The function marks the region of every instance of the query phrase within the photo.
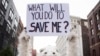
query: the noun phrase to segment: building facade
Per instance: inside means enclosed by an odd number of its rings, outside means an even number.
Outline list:
[[[20,30],[19,29],[20,28],[23,29],[23,26],[20,26],[19,25],[20,23],[20,17],[17,12],[17,11],[13,2],[13,0],[0,0],[0,51],[7,48],[9,46],[11,50],[11,51],[14,55],[15,47],[16,38],[18,37],[17,31],[18,32],[17,30],[22,31]],[[18,29],[18,25],[19,27]]]
[[[66,51],[67,53],[67,40],[66,36],[59,36],[56,41],[56,46],[58,51],[61,55],[62,56],[66,56],[67,55]]]
[[[77,33],[79,38],[77,38],[76,42],[77,40],[77,45],[76,45],[78,49],[78,52],[76,49],[75,53],[76,52],[78,56],[90,56],[89,49],[89,43],[88,30],[88,25],[87,20],[77,17],[73,16],[69,17],[71,18],[71,27],[70,31],[72,32],[72,31],[76,33],[76,35]],[[68,36],[67,38],[68,34],[67,36],[60,36],[57,38],[56,45],[59,51],[62,51],[60,52],[62,55],[63,56],[63,55],[66,56],[70,54],[68,53],[72,53],[73,55],[73,52],[69,52],[68,49],[70,48],[71,44],[68,44],[72,41],[68,40]],[[73,44],[72,43],[72,45],[73,45]],[[74,56],[75,56],[75,55],[74,54]]]
[[[90,47],[89,40],[89,36],[88,32],[89,34],[88,30],[89,26],[88,28],[88,21],[85,19],[81,19],[81,23],[80,21],[81,25],[81,32],[82,36],[81,34],[82,38],[82,45],[83,49],[82,47],[83,51],[83,56],[90,56],[90,50],[89,45]]]
[[[13,44],[14,48],[14,56],[17,56],[18,52],[17,47],[18,49],[18,38],[20,34],[24,28],[23,24],[22,23],[21,19],[19,19],[18,25],[15,33],[14,42],[14,46]]]
[[[90,46],[90,50],[91,56],[100,56],[100,0],[97,4],[88,15],[87,18],[88,18],[89,30],[89,34]]]

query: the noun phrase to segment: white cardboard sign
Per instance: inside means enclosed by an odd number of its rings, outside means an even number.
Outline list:
[[[69,32],[70,28],[70,23],[69,12],[69,8],[68,4],[54,4],[50,3],[52,4],[48,3],[43,3],[45,4],[28,4],[27,7],[27,18],[26,23],[27,21],[27,25],[26,29],[27,27],[27,32],[29,35],[38,36],[46,36],[44,35],[51,36],[55,36],[53,35],[57,36],[61,35],[65,35]]]

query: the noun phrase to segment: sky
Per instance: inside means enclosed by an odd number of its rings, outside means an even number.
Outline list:
[[[19,14],[24,25],[25,27],[26,25],[26,12],[27,4],[28,4],[32,3],[30,4],[35,3],[68,3],[69,5],[69,14],[73,16],[77,16],[82,18],[85,19],[87,18],[87,16],[89,13],[94,7],[98,2],[100,0],[13,0],[15,4],[17,10]],[[52,45],[55,46],[55,42],[57,38],[57,36],[34,36],[34,43],[33,41],[34,45],[34,48],[38,50],[43,47],[48,45]]]

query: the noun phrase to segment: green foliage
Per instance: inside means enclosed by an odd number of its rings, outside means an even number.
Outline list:
[[[0,52],[0,56],[13,56],[13,54],[10,48],[10,47],[5,48],[7,49],[2,49]]]

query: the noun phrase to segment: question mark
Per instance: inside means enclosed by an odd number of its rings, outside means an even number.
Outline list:
[[[64,22],[66,25],[65,24],[65,28],[66,30],[69,24],[69,22],[68,21],[64,21]],[[67,31],[64,32],[67,33]]]

